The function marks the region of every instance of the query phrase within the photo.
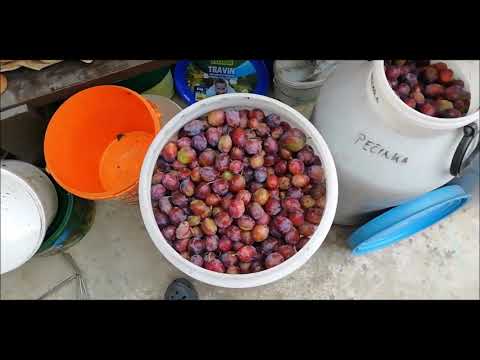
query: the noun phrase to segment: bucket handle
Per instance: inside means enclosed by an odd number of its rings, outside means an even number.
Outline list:
[[[466,153],[472,142],[478,133],[478,127],[476,123],[472,123],[463,127],[464,135],[461,140],[454,154],[450,168],[450,172],[452,176],[456,177],[460,176],[465,168],[469,166],[472,161],[474,157],[479,151],[479,147],[480,141],[478,142],[476,147],[467,159],[465,159]]]

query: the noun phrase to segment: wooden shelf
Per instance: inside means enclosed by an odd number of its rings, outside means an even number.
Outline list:
[[[130,78],[143,73],[174,64],[176,60],[96,60],[90,64],[86,64],[78,60],[67,60],[39,71],[24,68],[13,71],[2,73],[8,77],[8,88],[0,97],[0,110],[4,111],[25,104],[35,107],[39,107],[57,101],[65,99],[79,91],[92,86],[113,83]]]

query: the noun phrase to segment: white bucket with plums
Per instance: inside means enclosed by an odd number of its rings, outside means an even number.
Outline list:
[[[353,62],[345,61],[337,64],[337,69],[321,88],[312,117],[312,122],[325,138],[332,152],[339,176],[339,203],[334,223],[352,225],[367,221],[384,209],[396,206],[413,198],[442,186],[458,176],[478,143],[479,99],[479,61],[443,61],[453,72],[454,79],[463,80],[465,90],[471,93],[471,102],[467,113],[455,118],[443,118],[428,115],[408,106],[397,94],[391,86],[385,72],[384,61]],[[433,65],[443,60],[432,60]],[[451,86],[445,81],[445,88]]]
[[[296,270],[308,261],[319,248],[325,239],[332,225],[337,205],[338,190],[336,169],[329,148],[318,131],[305,117],[291,107],[271,98],[262,95],[236,93],[216,96],[198,102],[181,111],[167,123],[157,135],[148,150],[141,171],[139,189],[139,198],[142,217],[147,230],[153,242],[167,260],[188,276],[202,282],[216,286],[230,288],[248,288],[267,284],[285,277]],[[318,225],[308,241],[292,256],[275,266],[258,272],[233,274],[211,271],[197,265],[183,257],[167,241],[163,235],[156,220],[152,203],[152,177],[156,168],[158,159],[165,145],[172,139],[176,137],[178,133],[186,124],[207,114],[212,111],[224,109],[246,110],[261,109],[267,115],[273,113],[293,127],[302,130],[306,135],[306,143],[320,159],[324,174],[324,183],[325,189],[323,214]]]

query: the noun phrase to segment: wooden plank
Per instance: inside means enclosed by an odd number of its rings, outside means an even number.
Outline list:
[[[68,60],[61,63],[53,65],[40,71],[31,70],[26,68],[4,73],[8,79],[8,89],[0,96],[0,110],[6,110],[20,105],[27,104],[37,107],[56,101],[64,99],[79,91],[92,86],[112,83],[130,78],[143,73],[174,64],[175,60],[96,60],[90,64],[85,64],[78,60]]]

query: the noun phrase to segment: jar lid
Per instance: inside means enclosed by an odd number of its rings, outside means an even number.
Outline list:
[[[176,63],[174,74],[175,87],[178,94],[182,99],[190,105],[198,101],[211,96],[227,93],[253,93],[262,95],[266,95],[270,80],[267,68],[264,62],[260,60],[183,60]]]
[[[431,191],[392,209],[375,218],[359,228],[350,236],[347,242],[354,255],[360,255],[375,251],[392,245],[421,231],[440,221],[462,207],[471,198],[459,185],[450,185]]]

